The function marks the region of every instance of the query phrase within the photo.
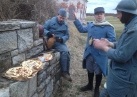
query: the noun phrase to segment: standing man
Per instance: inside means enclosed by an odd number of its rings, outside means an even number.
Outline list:
[[[117,12],[117,17],[125,26],[125,27],[118,41],[119,42],[113,43],[111,42],[106,39],[100,39],[102,40],[96,39],[94,39],[94,47],[100,50],[102,50],[106,52],[108,57],[111,59],[110,65],[109,68],[109,72],[107,78],[107,89],[104,91],[108,92],[108,94],[109,96],[104,95],[100,95],[100,97],[137,97],[137,45],[136,41],[137,35],[137,1],[135,0],[121,0],[117,6],[116,8]]]
[[[101,83],[102,77],[102,73],[103,73],[105,77],[107,73],[107,67],[108,59],[105,52],[97,49],[95,48],[94,47],[92,43],[94,38],[99,39],[103,38],[107,38],[110,41],[115,41],[115,33],[114,28],[110,23],[105,20],[105,12],[103,7],[98,7],[94,9],[94,15],[95,21],[91,22],[90,22],[85,26],[83,26],[77,18],[74,12],[75,19],[74,23],[76,27],[80,33],[87,33],[87,40],[84,54],[83,61],[83,68],[85,68],[87,69],[88,77],[88,84],[86,86],[82,87],[81,86],[81,91],[93,90],[93,83],[94,75],[95,73],[96,79],[96,83],[94,91],[94,97],[99,97],[99,87]]]
[[[69,38],[69,33],[67,24],[65,22],[65,18],[66,20],[67,13],[65,9],[59,9],[58,14],[58,15],[46,21],[44,25],[44,35],[46,35],[48,39],[53,38],[55,38],[55,42],[52,48],[55,49],[55,50],[60,52],[60,57],[61,73],[62,77],[66,78],[68,81],[72,81],[72,80],[69,73],[70,63],[70,56],[68,48],[65,43],[66,43]]]

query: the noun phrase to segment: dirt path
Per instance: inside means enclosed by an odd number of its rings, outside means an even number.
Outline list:
[[[71,67],[71,73],[70,71],[71,75],[72,79],[73,79],[72,83],[69,82],[63,79],[63,83],[62,86],[63,84],[62,91],[62,97],[93,97],[93,91],[80,92],[79,90],[80,88],[81,87],[87,84],[87,74],[86,70],[83,69],[81,65],[75,64],[74,63]],[[105,79],[103,78],[102,84],[100,90],[103,86],[103,84]],[[95,86],[95,81],[94,84]]]

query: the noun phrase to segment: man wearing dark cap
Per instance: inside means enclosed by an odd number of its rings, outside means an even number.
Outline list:
[[[115,33],[114,28],[110,23],[105,20],[105,12],[103,7],[98,7],[94,9],[94,16],[95,20],[92,22],[88,22],[86,26],[85,24],[84,27],[79,20],[77,18],[75,13],[74,12],[75,19],[74,23],[76,27],[80,33],[87,33],[87,40],[85,49],[83,59],[83,68],[87,69],[88,79],[88,84],[80,88],[81,91],[84,91],[93,90],[93,86],[94,87],[94,97],[99,97],[99,88],[101,83],[102,77],[102,73],[105,77],[107,74],[107,67],[108,59],[105,52],[99,50],[94,48],[93,44],[93,39],[100,39],[105,38],[109,40],[110,41],[115,41]],[[95,87],[93,85],[94,74],[96,77],[96,82]]]
[[[105,13],[104,8],[102,7],[98,7],[94,9],[94,14],[101,13]]]
[[[60,52],[60,57],[61,73],[62,77],[63,77],[69,81],[73,81],[72,80],[69,73],[70,61],[70,57],[68,48],[66,44],[65,44],[69,38],[69,32],[68,27],[65,21],[67,14],[65,9],[61,8],[60,10],[59,8],[58,15],[46,21],[44,25],[44,35],[46,35],[48,39],[53,38],[55,38],[55,42],[52,48],[55,49],[55,50]]]

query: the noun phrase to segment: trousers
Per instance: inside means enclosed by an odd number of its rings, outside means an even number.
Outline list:
[[[64,51],[62,52],[60,52],[60,62],[61,68],[61,72],[65,72],[69,73],[70,63],[70,56],[69,52],[65,51],[67,52]]]

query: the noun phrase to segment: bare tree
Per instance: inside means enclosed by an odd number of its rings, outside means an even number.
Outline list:
[[[0,0],[0,20],[3,21],[1,20],[14,19],[23,19],[30,20],[39,21],[37,22],[42,23],[47,19],[55,15],[56,13],[56,6],[54,2],[53,4],[54,0]]]

